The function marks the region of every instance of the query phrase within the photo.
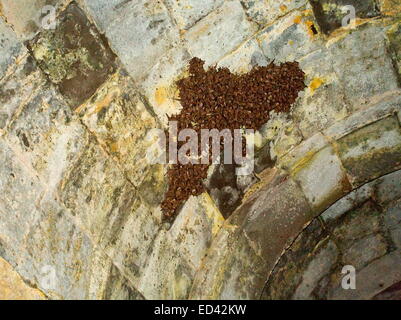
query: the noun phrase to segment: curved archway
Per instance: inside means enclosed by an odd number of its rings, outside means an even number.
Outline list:
[[[262,182],[227,221],[214,240],[195,278],[190,297],[194,299],[252,299],[259,298],[267,281],[281,257],[303,230],[318,216],[337,201],[367,183],[401,168],[401,131],[400,126],[401,98],[399,95],[380,102],[363,111],[356,113],[326,130],[311,137],[278,160],[277,167],[266,181]]]

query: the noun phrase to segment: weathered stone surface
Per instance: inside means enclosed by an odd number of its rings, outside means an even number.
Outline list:
[[[110,300],[143,300],[144,298],[121,273],[117,268],[113,265],[111,269],[108,281],[106,285],[106,290],[103,299]]]
[[[379,234],[375,235],[372,235],[355,242],[349,249],[344,252],[342,258],[344,265],[350,265],[354,266],[358,270],[364,266],[368,263],[386,254],[387,252],[387,245],[385,239]]]
[[[197,0],[166,0],[166,4],[170,9],[173,16],[180,29],[188,29],[194,24],[212,11],[220,6],[225,0],[205,0],[201,1]]]
[[[380,13],[377,7],[377,4],[375,0],[358,1],[359,0],[312,0],[310,2],[312,6],[320,27],[324,33],[328,34],[334,31],[334,30],[343,26],[342,20],[350,13],[349,10],[343,9],[344,6],[352,6],[355,10],[356,18],[370,18],[378,16]]]
[[[390,205],[385,214],[384,219],[384,220],[386,227],[390,229],[399,227],[401,223],[401,200],[392,205]]]
[[[287,61],[295,61],[320,48],[322,43],[313,31],[314,20],[313,16],[307,14],[303,15],[299,12],[294,12],[283,18],[273,25],[264,30],[257,38],[263,51],[269,62],[283,63]]]
[[[31,226],[38,218],[37,205],[43,192],[43,187],[35,174],[24,168],[18,159],[5,142],[1,139],[0,144],[0,157],[1,161],[0,180],[0,191],[2,195],[0,199],[0,211],[1,215],[0,226],[0,241],[12,250],[6,253],[10,262],[14,263],[17,258],[15,255],[19,254],[18,250],[21,246],[29,231]]]
[[[256,40],[252,39],[245,43],[235,51],[231,54],[225,57],[218,62],[217,67],[225,67],[229,68],[231,72],[240,74],[249,72],[254,66],[267,66],[267,61],[263,54],[263,53]]]
[[[321,278],[328,274],[333,266],[336,262],[339,254],[336,246],[334,242],[329,241],[326,246],[320,249],[320,250],[309,264],[306,269],[302,276],[302,280],[295,292],[293,298],[297,300],[302,299],[312,299],[312,293]]]
[[[1,105],[0,110],[0,134],[3,133],[9,123],[14,115],[18,114],[18,112],[36,93],[46,81],[44,76],[40,70],[36,65],[32,57],[26,56],[17,66],[13,73],[7,76],[0,81],[0,101]]]
[[[164,56],[160,58],[159,62],[152,67],[145,79],[138,84],[139,90],[143,92],[153,109],[159,120],[165,128],[168,126],[168,116],[179,113],[182,107],[179,101],[179,92],[175,82],[186,74],[187,63],[191,57],[187,50],[182,48],[174,49],[168,51]]]
[[[284,0],[241,0],[247,14],[252,20],[256,22],[261,26],[272,23],[273,21],[282,16],[293,10],[303,6],[308,2],[305,0],[290,0],[292,1]]]
[[[390,202],[401,198],[401,170],[394,172],[380,178],[375,185],[375,192],[377,200],[382,204],[387,204]]]
[[[343,169],[340,160],[332,147],[326,147],[315,155],[304,166],[297,169],[293,174],[294,178],[300,185],[315,212],[321,212],[321,211],[346,194],[351,190],[351,186]]]
[[[139,201],[136,195],[131,194],[122,204],[122,206],[109,218],[100,240],[100,245],[118,268],[123,271],[126,276],[133,284],[137,285],[139,280],[144,274],[149,255],[152,251],[155,239],[160,229],[161,225],[153,215],[151,209]]]
[[[13,63],[19,54],[23,54],[26,50],[15,34],[9,26],[8,26],[0,15],[0,80],[4,76],[7,70]]]
[[[71,170],[76,160],[87,144],[88,136],[84,128],[78,121],[74,120],[73,116],[68,106],[52,86],[47,84],[39,88],[40,90],[35,95],[31,95],[30,100],[24,102],[25,104],[19,112],[19,117],[9,125],[9,133],[6,137],[15,152],[21,156],[27,164],[36,171],[40,178],[46,186],[46,189],[50,192],[54,191],[68,170]]]
[[[100,31],[104,33],[108,26],[120,15],[122,11],[126,10],[126,7],[129,1],[123,0],[83,0],[84,6],[87,10],[94,20]]]
[[[338,282],[337,287],[329,292],[329,299],[340,300],[351,300],[370,299],[377,294],[384,290],[383,289],[388,287],[399,281],[401,277],[401,272],[400,268],[395,268],[393,267],[401,265],[401,254],[399,251],[395,251],[379,259],[374,261],[366,267],[358,272],[357,278],[356,289],[354,290],[344,290],[341,286],[341,277]]]
[[[209,246],[223,224],[224,219],[208,194],[205,193],[197,197],[192,197],[187,200],[173,224],[167,235],[171,240],[172,246],[176,248],[191,266],[198,270]]]
[[[357,207],[365,202],[374,195],[374,187],[370,184],[365,184],[365,185],[353,191],[344,197],[339,200],[322,213],[321,218],[325,221],[329,221],[334,220],[340,217],[352,209]]]
[[[126,5],[117,18],[106,29],[105,33],[111,45],[134,80],[140,82],[152,67],[165,53],[169,49],[175,46],[179,39],[178,31],[173,25],[166,8],[161,1],[143,0],[138,1],[133,1]]]
[[[245,13],[239,1],[235,0],[226,2],[219,8],[200,21],[185,33],[184,37],[189,50],[191,54],[204,60],[207,66],[214,64],[221,58],[233,50],[256,31],[256,26],[247,20]]]
[[[85,299],[88,295],[87,291],[91,264],[91,257],[93,250],[92,244],[88,237],[72,222],[68,213],[62,208],[55,203],[42,204],[43,211],[39,213],[39,218],[32,224],[21,251],[21,258],[16,269],[22,276],[36,285],[50,297],[58,299]]]
[[[247,216],[242,227],[245,234],[254,248],[257,254],[262,256],[267,261],[269,269],[273,267],[285,247],[289,245],[312,217],[311,209],[302,191],[292,179],[286,176],[278,178],[281,182],[277,181],[277,185],[263,188],[256,193],[242,206],[238,210],[237,214]]]
[[[398,23],[394,25],[387,31],[387,37],[390,44],[391,51],[392,57],[394,62],[397,67],[398,75],[401,76],[401,23]],[[400,8],[401,10],[401,4],[399,4]]]
[[[360,207],[347,213],[344,219],[340,225],[334,225],[332,233],[336,238],[337,242],[341,248],[348,248],[352,245],[354,241],[368,236],[369,235],[374,234],[380,231],[381,217],[380,218],[381,212],[377,205],[370,200]]]
[[[100,143],[124,170],[129,180],[136,186],[141,183],[150,167],[149,159],[145,158],[150,142],[146,141],[145,137],[148,131],[158,127],[157,122],[147,109],[145,105],[141,100],[139,95],[136,91],[131,80],[121,72],[118,72],[106,83],[97,92],[89,101],[76,110],[89,130],[95,135]]]
[[[38,290],[30,287],[25,283],[18,273],[17,274],[10,264],[1,258],[0,259],[0,300],[41,300],[45,299],[44,294]]]
[[[400,125],[397,118],[393,116],[376,122],[346,136],[338,141],[338,151],[343,164],[348,173],[351,177],[351,182],[355,187],[363,183],[395,170],[401,166],[401,134]]]
[[[108,77],[115,68],[114,64],[115,56],[107,44],[87,18],[82,10],[76,4],[71,4],[67,8],[59,17],[59,23],[56,29],[43,31],[38,37],[29,43],[30,50],[42,69],[49,77],[51,81],[57,85],[60,91],[74,109],[91,96],[96,90]]]
[[[371,97],[399,88],[397,76],[387,49],[386,42],[386,34],[382,27],[367,25],[359,28],[348,36],[338,41],[332,43],[329,47],[330,52],[334,69],[339,78],[344,84],[346,98],[353,106],[353,108],[358,109],[360,105],[368,102]]]
[[[329,138],[337,140],[357,130],[358,129],[394,114],[401,110],[401,97],[399,89],[394,91],[391,91],[379,97],[378,100],[369,105],[361,111],[355,112],[350,116],[342,121],[336,123],[327,129],[323,131],[323,134]]]
[[[243,233],[239,231],[234,231],[234,227],[230,224],[226,224],[217,235],[205,259],[202,269],[198,272],[192,288],[190,298],[193,299],[257,299],[263,289],[265,278],[266,263],[257,255],[249,244]]]
[[[96,242],[107,228],[108,223],[116,215],[120,215],[126,210],[130,210],[130,206],[135,196],[135,192],[132,185],[127,181],[122,173],[116,165],[92,140],[86,147],[84,151],[70,172],[63,179],[58,189],[58,195],[65,206],[69,209],[83,225],[94,240]]]
[[[182,258],[179,252],[176,248],[172,247],[170,242],[165,240],[167,239],[166,230],[159,233],[152,246],[153,249],[149,256],[148,262],[141,277],[137,288],[143,295],[147,299],[184,299],[188,298],[189,293],[193,279],[196,271],[191,266],[187,264],[184,258]]]
[[[401,8],[401,2],[398,0],[378,0],[378,4],[380,8],[380,12],[384,15],[387,16],[398,17],[400,16]]]

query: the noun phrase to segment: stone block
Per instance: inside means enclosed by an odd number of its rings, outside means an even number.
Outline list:
[[[352,265],[358,270],[370,262],[380,257],[385,255],[387,252],[387,244],[384,238],[379,234],[375,234],[377,235],[372,235],[354,242],[352,246],[347,250],[343,252],[342,259],[344,265]]]
[[[120,59],[127,70],[136,82],[140,83],[143,78],[147,75],[149,71],[170,48],[177,46],[179,39],[178,31],[172,22],[168,14],[167,8],[163,5],[161,1],[144,0],[133,1],[126,5],[117,18],[108,27],[105,32],[111,46],[117,54]]]
[[[267,66],[267,61],[263,54],[263,53],[256,40],[252,39],[242,45],[235,51],[231,54],[225,57],[218,62],[217,67],[225,67],[229,68],[232,73],[242,74],[250,71],[253,67],[258,66]]]
[[[269,62],[283,63],[287,61],[295,61],[321,48],[322,46],[321,40],[317,37],[312,28],[315,24],[313,16],[307,14],[303,15],[298,12],[294,12],[279,20],[274,24],[263,31],[257,38],[258,41],[265,55]]]
[[[261,26],[266,26],[264,25],[270,24],[278,18],[285,15],[289,12],[293,10],[304,6],[308,2],[305,0],[294,0],[290,1],[284,0],[240,0],[247,14],[250,18]]]
[[[170,8],[172,16],[173,16],[180,29],[188,29],[197,22],[207,15],[212,11],[219,7],[225,0],[205,0],[201,1],[195,0],[186,0],[182,1],[172,0],[167,0],[166,5]]]
[[[4,77],[8,68],[13,64],[18,56],[26,52],[26,50],[13,31],[5,22],[0,15],[0,79]]]
[[[116,216],[123,214],[126,210],[130,211],[132,202],[135,196],[135,192],[133,187],[126,179],[121,171],[116,165],[92,139],[86,147],[84,151],[70,172],[65,175],[58,188],[57,192],[61,201],[84,227],[95,243],[99,241],[103,233],[107,231],[109,222]]]
[[[350,185],[345,172],[342,167],[340,160],[332,147],[326,147],[315,155],[307,162],[295,172],[293,172],[293,177],[300,185],[312,207],[316,212],[320,212],[325,209],[337,200],[348,193],[351,189]]]
[[[106,81],[115,68],[115,56],[95,27],[89,21],[82,10],[75,3],[71,3],[59,16],[59,22],[55,30],[46,30],[42,32],[34,39],[27,44],[29,48],[41,68],[57,86],[72,108],[75,109],[82,103],[93,95],[98,87]]]
[[[205,61],[207,66],[214,64],[225,55],[236,49],[239,45],[253,34],[257,30],[256,26],[247,20],[245,13],[239,1],[235,0],[226,2],[219,8],[200,21],[184,34],[184,39],[191,54]]]
[[[20,0],[1,0],[0,5],[2,13],[6,18],[8,23],[12,25],[13,29],[21,39],[26,40],[30,39],[42,30],[44,30],[43,26],[48,27],[47,21],[51,21],[51,14],[57,14],[57,12],[67,0],[32,0],[28,1]],[[55,11],[49,11],[50,8]],[[57,23],[57,18],[55,22]]]
[[[34,59],[28,55],[18,63],[13,73],[3,78],[0,82],[0,101],[1,105],[0,110],[0,134],[5,132],[8,125],[13,118],[13,116],[18,114],[22,107],[31,100],[31,97],[36,95],[38,90],[44,85],[46,81],[45,77],[35,63]]]
[[[151,114],[141,99],[129,77],[125,76],[122,72],[118,72],[102,86],[92,98],[76,110],[79,115],[86,126],[97,138],[100,143],[115,160],[122,167],[128,178],[137,187],[143,180],[151,166],[149,159],[146,156],[150,142],[144,139],[148,131],[158,127],[156,120]]]
[[[352,186],[357,187],[364,183],[393,171],[401,167],[401,130],[398,120],[395,116],[391,116],[362,128],[338,140],[337,145],[338,151],[343,164],[351,180]]]

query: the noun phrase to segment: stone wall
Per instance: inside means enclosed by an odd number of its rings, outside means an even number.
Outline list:
[[[316,225],[328,216],[339,215],[329,206],[367,183],[399,169],[401,165],[400,20],[400,0],[369,0],[365,6],[356,6],[358,19],[354,29],[338,28],[340,1],[322,1],[326,4],[317,8],[316,1],[296,0],[157,1],[91,0],[31,0],[0,0],[0,250],[0,255],[26,283],[52,299],[161,299],[216,298],[301,297],[337,297],[335,292],[328,294],[330,272],[334,272],[340,255],[350,249],[362,271],[382,259],[398,259],[396,248],[400,236],[396,220],[400,208],[390,203],[372,212],[392,221],[389,226],[359,235],[347,248],[337,249],[337,238],[325,240]],[[165,166],[148,164],[144,155],[153,142],[145,138],[152,128],[166,128],[168,116],[180,110],[175,81],[186,75],[187,62],[195,56],[205,60],[207,65],[227,66],[234,72],[248,72],[254,65],[297,60],[306,74],[307,87],[288,115],[274,115],[258,134],[256,173],[250,178],[227,183],[228,187],[190,198],[172,223],[163,223],[160,207],[166,188]],[[294,293],[278,292],[282,264],[289,259],[288,247],[302,260],[307,252],[295,248],[310,232],[310,248],[323,241],[306,268],[295,272]],[[350,208],[340,222],[335,222],[329,231],[334,234],[339,227],[353,230]],[[47,4],[55,8],[57,27],[53,30],[43,26],[50,12],[42,10]],[[367,216],[379,203],[369,197],[356,212]],[[239,206],[229,219],[222,197]],[[325,271],[317,275],[313,265],[319,263],[323,258]],[[391,197],[392,187],[381,190],[380,199]],[[372,246],[372,253],[360,254],[360,246]],[[275,283],[264,287],[271,272]]]

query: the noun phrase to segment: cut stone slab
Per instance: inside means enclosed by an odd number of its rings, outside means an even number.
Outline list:
[[[145,272],[149,256],[152,250],[155,239],[160,231],[161,225],[153,215],[151,210],[139,200],[136,195],[130,195],[116,212],[108,218],[107,225],[101,237],[100,246],[113,262],[124,274],[129,279],[132,284],[138,285],[140,279]]]
[[[174,115],[179,113],[182,107],[179,101],[179,91],[175,82],[182,78],[188,74],[187,69],[188,63],[191,57],[187,50],[182,48],[173,48],[166,53],[149,71],[148,75],[138,85],[139,90],[144,94],[164,128],[168,128],[168,116]]]
[[[213,239],[225,221],[223,217],[208,194],[205,193],[197,197],[190,197],[180,211],[172,226],[168,232],[168,236],[171,240],[172,246],[175,247],[186,260],[197,269],[201,266],[201,262],[205,255]]]
[[[261,26],[264,26],[271,23],[280,17],[295,9],[299,8],[305,5],[308,2],[305,0],[290,0],[292,1],[284,0],[240,0],[247,14],[250,18]]]
[[[315,255],[313,259],[308,265],[305,271],[302,275],[302,280],[300,284],[296,290],[292,299],[299,300],[309,299],[313,298],[312,294],[313,290],[317,287],[319,280],[328,274],[337,261],[339,253],[338,249],[333,241],[329,241],[325,247],[321,248],[319,252]]]
[[[106,290],[104,294],[103,299],[108,300],[145,300],[141,293],[137,291],[129,281],[123,275],[118,268],[113,265],[110,271],[109,277],[106,286]]]
[[[337,200],[352,190],[351,186],[344,171],[340,160],[332,147],[326,147],[315,155],[307,162],[293,173],[294,179],[299,183],[312,207],[316,212],[320,212],[325,209]]]
[[[188,29],[198,21],[222,4],[225,0],[201,0],[203,1],[195,0],[167,0],[166,4],[170,9],[173,16],[180,29]]]
[[[350,13],[349,10],[343,10],[343,6],[353,6],[355,10],[356,18],[372,18],[381,14],[378,8],[376,0],[366,0],[362,1],[356,0],[311,0],[310,2],[313,8],[314,13],[321,29],[325,34],[329,34],[338,28],[342,27],[342,22],[345,17]]]
[[[387,244],[384,238],[379,234],[375,234],[377,235],[372,235],[357,241],[347,250],[343,254],[342,260],[344,265],[352,265],[358,270],[370,262],[380,257],[385,255],[387,252]]]
[[[118,18],[122,11],[126,10],[127,5],[131,1],[123,0],[83,0],[84,8],[88,11],[90,15],[94,20],[100,31],[104,33],[108,27],[112,24],[114,20]]]
[[[36,95],[38,90],[42,89],[46,81],[45,77],[41,70],[37,66],[33,58],[29,56],[27,56],[18,63],[13,73],[0,80],[0,135],[6,131],[8,125],[14,116],[18,114],[27,102],[31,101],[32,97]]]
[[[51,204],[47,203],[36,222],[32,224],[24,245],[21,249],[21,259],[18,264],[17,271],[26,279],[35,284],[50,297],[57,299],[86,299],[88,295],[87,291],[90,273],[91,263],[91,258],[93,250],[92,244],[88,237],[79,229],[74,224],[65,210],[60,207],[55,203]]]
[[[380,178],[375,186],[375,191],[377,200],[383,205],[386,205],[391,202],[401,198],[401,170],[391,173]]]
[[[393,229],[397,228],[401,226],[401,200],[400,200],[395,203],[396,204],[390,205],[385,214],[384,220],[385,224],[388,229]]]
[[[137,288],[143,295],[147,299],[187,299],[188,297],[196,270],[191,266],[186,263],[185,259],[182,258],[179,253],[171,244],[167,239],[166,231],[162,230],[152,245],[153,249],[149,256],[148,262],[141,277]]]
[[[397,117],[393,116],[376,122],[360,129],[338,140],[337,145],[338,151],[344,167],[349,175],[353,186],[357,186],[395,170],[401,168],[401,130]]]
[[[120,59],[127,70],[136,82],[140,83],[154,65],[169,49],[178,45],[179,39],[179,35],[178,31],[173,24],[169,16],[167,9],[161,1],[147,0],[141,0],[139,1],[132,1],[124,7],[119,16],[108,27],[105,32],[111,46],[117,54]]]
[[[333,67],[338,77],[344,86],[346,98],[352,106],[355,111],[375,96],[382,94],[388,91],[399,89],[397,74],[387,48],[385,31],[383,27],[372,25],[364,25],[359,28],[340,40],[332,43],[328,48],[330,52]]]
[[[190,299],[200,300],[201,299],[257,299],[261,293],[266,280],[265,276],[267,267],[265,261],[254,252],[247,239],[241,231],[237,229],[236,232],[233,225],[227,224],[220,231],[214,240],[213,245],[208,252],[201,269],[198,272],[191,291]]]
[[[120,71],[111,77],[97,92],[90,100],[79,107],[76,111],[79,114],[87,128],[95,135],[100,143],[122,168],[126,174],[128,179],[137,187],[143,180],[151,166],[149,159],[147,159],[146,154],[151,142],[146,141],[145,137],[148,131],[158,127],[156,120],[150,113],[138,94],[130,77]]]
[[[401,77],[401,23],[398,23],[394,25],[387,31],[387,38],[389,42],[391,50],[392,57],[394,62],[397,67],[397,69],[399,77]],[[400,8],[401,10],[401,4],[399,4]]]
[[[1,300],[42,300],[46,299],[45,295],[39,290],[33,288],[27,285],[20,276],[12,267],[9,263],[4,260],[5,259],[0,258],[0,296]]]
[[[92,137],[89,143],[71,171],[65,175],[58,188],[58,196],[62,202],[80,222],[91,237],[94,243],[98,242],[102,234],[107,230],[109,221],[116,215],[120,215],[126,210],[131,210],[128,199],[134,199],[135,193],[132,185],[128,182],[119,168],[95,142]]]
[[[79,156],[88,143],[88,135],[85,129],[80,122],[75,119],[69,107],[54,87],[47,83],[39,88],[35,95],[31,94],[30,98],[19,112],[19,117],[10,124],[9,128],[9,132],[6,137],[12,148],[39,176],[49,193],[54,192],[65,174],[69,172],[73,167]]]
[[[41,68],[49,77],[52,82],[56,84],[62,94],[68,102],[73,110],[87,99],[93,95],[98,87],[106,81],[106,80],[115,69],[115,56],[108,46],[104,39],[89,21],[81,9],[76,4],[72,3],[59,16],[59,22],[55,30],[46,30],[42,32],[33,40],[27,45]]]
[[[20,162],[10,148],[5,144],[4,140],[0,140],[0,191],[2,195],[0,199],[0,212],[1,216],[0,225],[0,243],[4,243],[6,247],[12,250],[4,252],[8,258],[10,263],[14,264],[20,253],[19,249],[32,226],[38,218],[37,206],[44,189],[39,180],[34,174],[22,166]]]
[[[373,262],[358,272],[357,277],[357,285],[355,290],[344,290],[341,286],[341,278],[334,289],[329,292],[328,297],[329,299],[338,300],[368,300],[383,291],[383,288],[387,288],[398,282],[401,277],[401,269],[393,267],[401,265],[401,251],[395,251]]]
[[[184,34],[184,39],[191,54],[205,61],[205,68],[215,63],[225,55],[237,48],[241,43],[253,34],[257,30],[256,26],[247,20],[246,15],[239,1],[235,0],[226,2],[219,8],[200,21]]]
[[[249,72],[253,67],[258,66],[267,66],[267,61],[263,54],[263,53],[256,40],[252,39],[244,43],[240,48],[239,48],[231,54],[223,58],[217,65],[217,67],[227,67],[232,73],[243,74]]]
[[[0,18],[0,80],[4,76],[7,70],[15,61],[18,55],[22,54],[26,52],[26,50],[13,31],[5,22],[1,16]]]
[[[32,0],[28,1],[22,0],[0,0],[0,5],[2,13],[6,18],[8,23],[12,25],[13,28],[19,37],[24,40],[30,39],[43,29],[42,24],[47,28],[47,21],[51,21],[51,14],[57,14],[57,10],[68,0]]]
[[[288,176],[283,176],[277,179],[277,186],[268,185],[261,189],[245,202],[245,204],[239,208],[236,214],[246,216],[243,224],[241,227],[258,255],[262,256],[268,264],[267,274],[270,269],[274,266],[282,252],[296,237],[313,216],[309,205],[300,187]]]
[[[289,61],[295,61],[322,47],[322,43],[314,32],[313,26],[315,26],[314,17],[308,14],[304,15],[299,12],[294,12],[281,19],[258,35],[257,39],[265,55],[269,62],[282,63]]]

